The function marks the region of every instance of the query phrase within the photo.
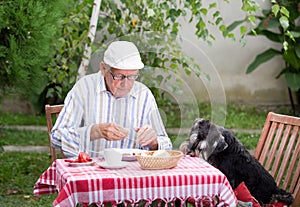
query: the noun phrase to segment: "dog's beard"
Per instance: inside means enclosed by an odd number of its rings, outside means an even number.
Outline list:
[[[207,151],[207,143],[206,141],[203,141],[199,142],[198,146],[198,150],[197,150],[199,153],[199,155],[202,159],[207,160],[208,160],[209,156],[212,154],[208,149]]]
[[[199,140],[197,138],[197,132],[196,134],[194,133],[195,134],[191,134],[189,138],[189,143],[187,147],[186,154],[187,154],[193,157],[195,156],[199,156],[200,153],[198,145],[199,144]]]

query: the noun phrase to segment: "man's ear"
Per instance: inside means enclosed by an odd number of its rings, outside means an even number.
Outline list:
[[[104,62],[100,62],[100,64],[99,65],[102,76],[104,77],[106,72],[107,72],[105,69],[105,63]]]

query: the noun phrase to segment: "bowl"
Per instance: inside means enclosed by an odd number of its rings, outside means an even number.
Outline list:
[[[138,153],[135,155],[139,164],[140,164],[140,167],[145,170],[153,170],[168,169],[176,167],[183,154],[181,151],[173,150],[162,150],[168,153],[168,156],[154,156],[153,157],[154,153],[159,154],[164,154],[162,153],[155,153],[159,151],[146,151],[142,153]]]

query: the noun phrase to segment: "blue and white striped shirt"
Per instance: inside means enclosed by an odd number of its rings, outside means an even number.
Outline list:
[[[141,148],[136,142],[136,133],[133,127],[141,127],[144,125],[150,125],[156,131],[158,138],[158,149],[172,149],[172,144],[166,132],[154,97],[150,90],[142,83],[135,81],[133,86],[128,95],[124,97],[116,98],[107,90],[103,76],[99,73],[87,75],[80,79],[74,86],[65,99],[64,106],[51,132],[51,142],[54,147],[61,148],[64,153],[67,157],[76,156],[82,151],[88,152],[91,157],[97,157],[99,152],[106,148]],[[91,128],[94,124],[105,123],[114,122],[130,130],[129,135],[122,140],[114,141],[109,141],[103,138],[90,141],[90,132]]]

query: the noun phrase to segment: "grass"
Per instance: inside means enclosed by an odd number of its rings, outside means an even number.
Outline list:
[[[17,113],[18,114],[13,114],[2,111],[0,111],[0,126],[3,125],[35,125],[46,126],[46,120],[45,115],[36,115]]]
[[[33,186],[41,174],[48,168],[51,163],[49,153],[44,153],[40,154],[34,153],[20,153],[4,152],[1,147],[5,145],[17,145],[21,146],[28,145],[48,145],[47,131],[35,131],[19,130],[0,127],[0,202],[0,206],[21,206],[25,207],[38,206],[50,206],[57,195],[45,195],[38,197],[33,196]],[[267,111],[261,110],[247,106],[242,106],[228,105],[226,112],[226,122],[225,126],[229,128],[240,129],[262,129],[264,123],[267,115]],[[23,114],[11,114],[0,111],[0,126],[7,125],[39,125],[46,126],[45,115],[40,115],[36,116]],[[181,123],[178,111],[179,107],[170,105],[164,110],[167,111],[166,116],[167,121],[166,126],[172,128],[183,126],[184,127],[190,128],[195,118],[197,118],[193,112],[187,108],[185,115],[185,120]],[[259,138],[259,134],[243,133],[236,133],[236,135],[248,149],[254,149]],[[210,119],[211,115],[210,106],[207,104],[202,104],[198,107],[202,118]],[[175,148],[179,147],[182,141],[188,137],[188,133],[181,135],[170,135]]]
[[[12,207],[21,205],[25,207],[35,206],[52,206],[52,201],[55,199],[56,195],[48,195],[37,197],[33,196],[33,186],[43,171],[47,169],[51,163],[50,159],[48,154],[26,153],[22,153],[2,152],[0,155],[0,206]]]
[[[230,105],[227,110],[226,118],[226,122],[225,126],[229,128],[248,129],[262,129],[267,116],[268,112],[263,110],[259,110],[256,108],[243,106],[237,107]]]
[[[48,146],[49,142],[48,143],[47,132],[43,131],[38,131],[22,130],[10,129],[6,129],[0,128],[0,146],[9,145],[26,146],[24,145],[43,146]]]
[[[220,119],[225,116],[225,126],[229,128],[252,129],[260,129],[262,128],[267,115],[268,111],[262,110],[256,109],[258,108],[248,106],[244,106],[228,105],[225,112],[223,108],[216,112],[214,112],[216,120]],[[166,127],[190,127],[193,123],[196,118],[212,119],[213,114],[211,110],[211,106],[207,104],[200,104],[198,109],[194,109],[190,106],[186,106],[179,108],[179,106],[168,106],[167,108],[168,112],[165,118],[164,116],[162,117],[166,120],[165,123]]]
[[[246,148],[250,150],[254,150],[256,146],[260,136],[260,134],[241,133],[235,133],[236,137],[243,143]]]

